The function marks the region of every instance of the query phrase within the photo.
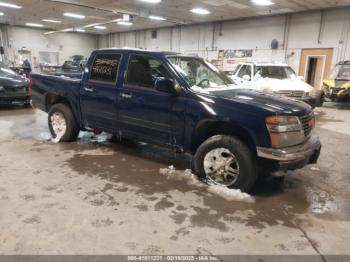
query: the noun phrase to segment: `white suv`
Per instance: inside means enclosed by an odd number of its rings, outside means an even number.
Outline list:
[[[318,104],[316,100],[317,92],[314,87],[311,86],[298,77],[292,68],[285,64],[252,63],[240,63],[235,70],[230,76],[235,82],[238,85],[242,87],[281,95],[292,98],[304,101],[314,107]]]

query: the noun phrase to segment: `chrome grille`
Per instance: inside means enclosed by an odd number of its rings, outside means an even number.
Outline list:
[[[13,87],[8,86],[4,86],[4,91],[5,89],[6,93],[11,94],[19,94],[26,93],[27,91],[27,86]]]
[[[279,94],[280,95],[288,97],[298,98],[302,98],[304,95],[304,91],[287,90],[283,90],[278,92]]]
[[[314,116],[313,112],[310,113],[304,116],[299,117],[299,118],[302,123],[305,136],[306,137],[308,137],[309,136],[311,132],[314,127]]]

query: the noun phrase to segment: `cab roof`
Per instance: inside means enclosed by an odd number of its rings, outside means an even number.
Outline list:
[[[242,62],[237,64],[249,64],[257,66],[271,66],[288,67],[288,65],[284,63],[279,63],[263,62]]]
[[[126,47],[122,48],[109,48],[97,49],[93,51],[96,52],[113,52],[113,51],[125,53],[123,52],[131,52],[129,51],[136,52],[153,54],[172,55],[179,55],[180,53],[168,51],[151,50],[147,50],[138,48],[131,48]]]

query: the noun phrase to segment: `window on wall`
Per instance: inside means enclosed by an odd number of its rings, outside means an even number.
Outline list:
[[[117,74],[121,56],[120,54],[100,54],[96,55],[95,60],[91,69],[90,80],[93,81],[103,82],[110,83],[114,83],[116,82]]]
[[[149,88],[153,88],[155,82],[157,78],[163,77],[172,79],[171,75],[167,68],[157,59],[150,56],[131,55],[129,61],[127,75],[125,82],[129,85]]]
[[[53,52],[43,51],[39,51],[39,62],[44,64],[55,65],[59,65],[59,52]]]

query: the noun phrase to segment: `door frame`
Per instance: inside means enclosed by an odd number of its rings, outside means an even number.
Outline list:
[[[324,77],[326,62],[327,56],[325,55],[307,55],[306,58],[306,63],[304,73],[304,78],[306,83],[307,79],[307,75],[309,67],[310,58],[323,58],[322,64],[321,77],[322,78]],[[318,63],[317,63],[315,71],[316,69],[317,71],[317,67]],[[321,82],[322,84],[322,79]]]
[[[320,57],[324,58],[324,59],[321,78],[321,83],[322,85],[322,80],[326,78],[329,73],[331,72],[333,60],[334,52],[334,48],[302,48],[301,51],[300,55],[299,68],[299,75],[304,77],[304,78],[306,82],[306,79],[308,67],[309,58],[312,57]],[[315,86],[316,89],[321,88],[321,86]]]

